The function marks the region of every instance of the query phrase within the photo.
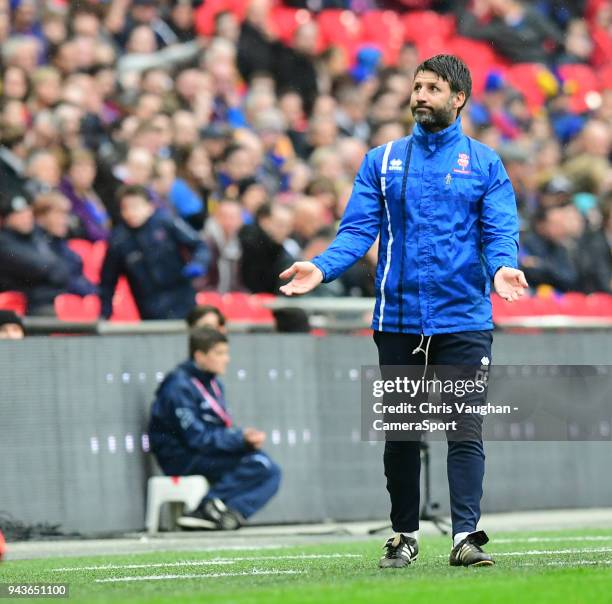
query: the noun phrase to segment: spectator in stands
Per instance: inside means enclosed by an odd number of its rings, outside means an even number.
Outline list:
[[[314,61],[316,56],[318,28],[314,21],[309,21],[297,27],[294,37],[292,47],[288,48],[279,44],[274,70],[275,79],[278,91],[294,90],[299,93],[302,99],[304,109],[307,115],[311,113],[318,91],[318,84]]]
[[[588,63],[593,50],[593,42],[590,35],[587,22],[583,19],[573,19],[568,25],[565,37],[564,51],[558,59],[558,64],[567,64]]]
[[[277,491],[280,484],[281,470],[261,449],[266,437],[265,432],[249,427],[242,429],[235,426],[228,410],[223,387],[218,378],[225,373],[229,358],[229,348],[226,336],[214,329],[204,327],[193,330],[190,336],[190,358],[168,374],[156,392],[148,431],[152,447],[161,468],[167,475],[204,475],[213,485],[195,512],[185,513],[177,522],[184,529],[215,529],[230,530],[240,528],[248,518],[264,506]]]
[[[159,4],[156,0],[120,0],[111,3],[110,10],[107,15],[106,25],[110,32],[115,35],[115,41],[125,48],[131,35],[136,28],[145,26],[150,28],[155,36],[155,44],[158,49],[177,42],[178,38],[165,21],[160,17]]]
[[[24,197],[16,196],[0,205],[0,216],[2,223],[0,230],[0,291],[14,290],[23,292],[27,299],[27,314],[31,315],[54,316],[54,300],[56,296],[67,291],[70,280],[70,274],[67,266],[57,258],[45,236],[35,227],[32,209]]]
[[[566,219],[570,236],[567,244],[570,255],[578,274],[578,282],[576,290],[588,294],[595,292],[610,292],[610,284],[612,277],[612,264],[608,245],[589,224],[587,220],[573,203],[569,203],[563,207],[566,213]]]
[[[601,243],[601,249],[606,250],[602,255],[608,258],[609,266],[612,266],[612,189],[603,196],[601,204],[601,215],[602,217],[601,228],[596,230],[596,237],[600,239]],[[612,289],[612,278],[611,276],[608,286],[611,291]]]
[[[485,83],[485,87],[480,102],[476,101],[471,103],[469,109],[469,115],[474,126],[481,128],[495,126],[505,140],[510,140],[518,138],[522,132],[519,127],[508,110],[507,103],[507,86],[503,76],[500,72],[492,71],[487,76]]]
[[[167,24],[170,28],[176,37],[177,41],[182,43],[190,41],[194,39],[196,35],[194,24],[194,15],[193,6],[194,4],[192,0],[171,0],[170,10],[168,15]]]
[[[597,195],[603,191],[606,177],[610,169],[610,162],[609,158],[612,151],[612,127],[607,123],[597,120],[589,120],[580,133],[567,148],[568,159],[563,165],[563,171],[573,183],[576,190],[590,192]]]
[[[510,142],[499,147],[499,154],[510,179],[514,190],[520,217],[523,220],[528,220],[536,209],[537,201],[535,186],[533,180],[533,166],[530,159],[528,150],[520,144],[515,142]]]
[[[21,101],[25,101],[29,95],[30,89],[30,84],[28,75],[24,70],[19,67],[14,66],[10,66],[3,70],[2,79],[3,86],[2,91],[2,96],[4,100],[13,99]]]
[[[562,174],[558,174],[549,180],[544,182],[539,188],[538,205],[540,208],[545,207],[564,206],[570,203],[573,191],[573,184]]]
[[[237,48],[237,64],[241,75],[248,83],[256,72],[274,73],[275,59],[275,53],[277,49],[276,37],[269,27],[270,0],[251,0],[248,6],[245,18],[241,27]]]
[[[552,59],[552,53],[547,49],[551,48],[555,49],[563,47],[564,41],[563,35],[556,25],[523,0],[479,0],[473,4],[473,11],[467,10],[464,2],[457,2],[457,25],[459,34],[468,37],[489,42],[497,52],[511,61],[517,63],[546,63]]]
[[[263,160],[257,174],[259,180],[266,185],[267,190],[272,194],[287,189],[287,180],[294,154],[291,143],[285,132],[286,126],[283,114],[279,109],[270,109],[259,113],[254,122],[254,128],[261,141],[264,155]]]
[[[522,234],[519,256],[519,263],[531,287],[536,288],[540,285],[549,285],[562,292],[572,291],[579,287],[579,276],[578,271],[573,261],[569,246],[571,235],[565,207],[559,206],[539,208],[534,217],[534,231]]]
[[[80,256],[69,248],[66,238],[69,232],[70,214],[71,205],[68,199],[60,193],[52,191],[38,195],[35,200],[33,207],[34,216],[37,225],[46,239],[50,248],[55,255],[58,263],[63,263],[68,273],[68,281],[65,288],[66,293],[84,296],[98,293],[97,287],[83,275],[83,262]]]
[[[59,188],[71,203],[71,212],[78,222],[76,227],[72,229],[72,234],[76,237],[86,239],[93,242],[108,239],[110,232],[110,217],[106,208],[92,187],[96,176],[96,169],[95,156],[87,149],[75,149],[70,153],[67,172]]]
[[[24,137],[25,137],[25,131],[18,127],[12,127],[3,122],[0,126],[0,181],[7,201],[17,196],[25,196],[27,188],[27,178],[25,170],[25,161],[27,153]]]
[[[236,16],[231,11],[221,11],[215,15],[215,22],[214,33],[215,37],[226,39],[232,43],[237,44],[241,33],[240,24]]]
[[[7,310],[0,310],[0,340],[5,339],[16,340],[23,339],[25,336],[23,322],[20,316],[13,311]]]
[[[282,270],[291,265],[294,259],[284,246],[293,229],[293,213],[288,207],[275,203],[266,203],[257,210],[254,223],[243,226],[238,235],[242,247],[241,274],[241,279],[248,290],[254,293],[277,293],[280,282],[278,269]]]
[[[35,193],[45,192],[53,190],[57,190],[61,182],[61,169],[57,156],[51,151],[43,149],[33,151],[28,157],[26,163],[26,172],[33,185],[33,189]]]
[[[123,223],[113,228],[102,268],[100,290],[102,318],[109,318],[112,312],[112,300],[119,276],[126,276],[142,319],[184,319],[195,304],[195,290],[192,282],[206,274],[209,261],[208,250],[195,231],[180,219],[172,217],[162,210],[156,210],[146,189],[139,186],[126,186],[119,191],[118,196]]]
[[[336,115],[336,119],[340,133],[344,136],[349,137],[355,137],[364,141],[368,140],[370,133],[370,127],[367,121],[367,101],[356,86],[344,86],[338,95],[338,107]]]
[[[238,234],[243,225],[242,206],[237,200],[225,199],[220,202],[208,220],[203,233],[203,237],[211,253],[210,267],[206,278],[206,287],[224,293],[243,289],[240,276],[240,263],[242,251]]]
[[[196,306],[189,314],[186,320],[189,328],[195,328],[208,327],[225,334],[227,332],[226,325],[226,316],[221,312],[217,306],[207,304]]]
[[[294,213],[293,220],[293,230],[292,237],[302,250],[308,244],[313,237],[331,221],[330,216],[326,214],[326,209],[320,199],[305,196],[296,201],[293,206]]]

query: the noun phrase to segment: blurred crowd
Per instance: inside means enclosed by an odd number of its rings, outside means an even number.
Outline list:
[[[80,0],[0,0],[1,83],[0,104],[0,289],[27,292],[29,314],[52,314],[54,297],[60,293],[100,294],[105,316],[118,278],[126,274],[143,318],[186,316],[196,290],[278,292],[278,274],[296,259],[310,259],[330,244],[351,192],[352,182],[367,149],[410,134],[413,122],[409,107],[411,78],[425,51],[410,40],[401,45],[394,64],[385,64],[382,50],[368,43],[353,55],[340,45],[322,45],[316,18],[305,11],[289,40],[280,35],[271,18],[272,0],[245,1],[242,16],[225,9],[215,13],[211,32],[203,36],[197,18],[206,5],[192,0]],[[594,0],[520,2],[516,0],[353,2],[323,0],[317,3],[292,1],[288,5],[314,10],[326,8],[436,10],[453,19],[459,36],[487,42],[504,65],[525,62],[541,64],[542,105],[535,107],[497,65],[492,65],[461,119],[464,131],[499,151],[515,188],[522,224],[520,261],[532,287],[549,286],[559,291],[610,291],[612,276],[612,89],[590,93],[583,107],[571,103],[571,87],[558,72],[559,65],[586,64],[595,74],[611,66],[612,5]],[[371,296],[377,247],[336,282],[320,287],[315,295]],[[82,262],[66,242],[71,238],[109,242],[100,284],[83,277]]]

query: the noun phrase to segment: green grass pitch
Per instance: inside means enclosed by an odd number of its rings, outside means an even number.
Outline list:
[[[409,568],[379,570],[377,564],[385,537],[357,541],[339,539],[335,543],[259,549],[177,552],[15,561],[8,560],[0,565],[0,582],[37,583],[67,582],[70,590],[69,603],[111,602],[115,604],[199,602],[281,604],[304,603],[343,604],[405,602],[456,604],[554,603],[573,604],[612,603],[612,530],[597,530],[496,534],[486,549],[496,556],[497,566],[486,568],[454,568],[448,566],[449,537],[425,536],[420,541],[421,551],[419,560]]]

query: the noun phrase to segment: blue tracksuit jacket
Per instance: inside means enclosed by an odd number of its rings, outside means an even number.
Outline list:
[[[184,274],[185,266],[189,263],[199,264],[205,272],[210,256],[209,251],[197,232],[179,218],[175,218],[160,210],[156,210],[146,223],[137,229],[128,228],[125,224],[120,224],[112,231],[101,273],[100,294],[103,317],[108,318],[112,313],[112,301],[118,279],[122,274],[126,276],[142,319],[183,319],[195,305],[195,293],[189,277]]]
[[[366,253],[380,233],[380,239],[375,284],[377,295],[372,326],[374,330],[432,335],[465,331],[492,329],[490,281],[501,266],[517,267],[518,239],[518,219],[514,192],[501,160],[493,150],[462,133],[460,117],[454,124],[437,133],[428,133],[417,123],[412,135],[373,149],[367,153],[355,181],[351,197],[334,241],[327,250],[312,260],[324,275],[324,282],[332,281]]]
[[[160,465],[166,474],[183,474],[182,469],[192,463],[195,455],[203,455],[210,459],[220,456],[226,457],[230,454],[243,454],[253,449],[245,443],[242,430],[234,427],[228,428],[205,400],[191,380],[195,377],[211,395],[216,396],[210,384],[215,375],[199,370],[193,361],[187,360],[167,375],[157,390],[152,408],[148,432],[152,449],[156,456]],[[227,410],[224,396],[220,400],[215,397],[220,406]],[[217,382],[223,392],[222,383]]]

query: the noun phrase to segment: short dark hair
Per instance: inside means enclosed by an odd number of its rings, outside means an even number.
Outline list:
[[[472,80],[470,72],[466,64],[460,59],[453,55],[441,54],[432,57],[422,62],[416,69],[415,74],[425,71],[430,71],[436,74],[448,83],[452,92],[457,93],[461,91],[465,92],[465,103],[457,109],[459,114],[467,102],[471,95],[472,87]]]
[[[195,327],[199,320],[204,316],[208,314],[214,314],[218,317],[220,326],[224,326],[226,322],[225,316],[218,307],[208,304],[204,305],[199,305],[193,308],[187,316],[186,320],[190,328],[191,327]]]
[[[151,197],[148,190],[144,186],[138,185],[124,185],[119,188],[116,195],[116,199],[120,202],[124,198],[128,196],[137,196],[142,198],[151,203]]]
[[[209,327],[198,327],[190,331],[189,340],[189,353],[191,358],[193,358],[197,350],[207,354],[215,345],[228,342],[227,337],[219,331]]]
[[[15,312],[11,310],[0,310],[0,327],[7,324],[14,324],[20,326],[23,331],[24,325],[22,320],[20,316]]]

